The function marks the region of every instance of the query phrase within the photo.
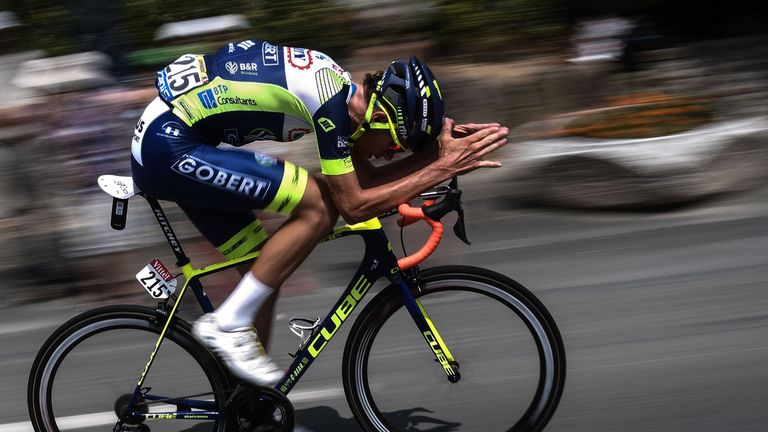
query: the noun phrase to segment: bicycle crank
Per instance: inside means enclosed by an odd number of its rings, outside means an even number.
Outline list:
[[[150,428],[147,425],[143,424],[129,425],[131,424],[123,424],[119,421],[118,424],[113,428],[113,432],[150,432]]]
[[[256,387],[239,384],[226,403],[226,423],[228,432],[289,432],[293,430],[294,424],[294,411],[291,402],[281,393],[274,389],[260,386]]]
[[[139,416],[132,416],[129,407],[130,402],[133,397],[131,394],[122,394],[116,401],[114,405],[114,410],[119,420],[113,429],[116,432],[149,432],[149,428],[141,423],[145,420]],[[143,414],[148,413],[148,408],[143,398],[139,395],[134,402],[134,411]]]

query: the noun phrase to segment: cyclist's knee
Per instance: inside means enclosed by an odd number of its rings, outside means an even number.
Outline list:
[[[337,221],[339,214],[333,203],[331,195],[326,184],[322,181],[310,176],[303,196],[300,202],[294,210],[293,214],[306,220],[317,226],[319,231],[326,232],[331,230]]]

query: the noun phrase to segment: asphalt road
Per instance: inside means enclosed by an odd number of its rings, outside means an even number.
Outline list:
[[[488,201],[491,192],[478,186],[468,188],[475,195],[466,200],[470,248],[450,237],[428,265],[459,264],[483,266],[510,276],[529,287],[547,306],[560,327],[568,354],[568,376],[562,401],[547,431],[713,431],[764,431],[768,426],[768,195],[768,189],[665,213],[603,213],[516,208]],[[26,406],[26,380],[35,352],[54,328],[72,315],[97,305],[84,299],[58,300],[52,302],[0,307],[0,432],[29,430]],[[356,265],[357,241],[344,239],[321,247],[291,280],[279,305],[274,351],[278,363],[287,365],[296,340],[286,327],[288,317],[321,315],[330,307]],[[331,343],[292,393],[298,420],[307,431],[358,431],[342,392],[340,373],[345,329]],[[483,414],[484,421],[470,419],[460,425],[422,423],[417,430],[504,430],[495,425],[505,387],[490,379],[466,408]],[[398,384],[386,386],[384,399],[417,408],[426,405],[413,403],[395,371],[385,360],[383,381]],[[96,352],[111,353],[110,366],[119,369],[134,354],[146,348],[124,341],[92,347]],[[447,301],[447,314],[465,319],[468,328],[489,317],[472,312],[470,303]],[[61,393],[74,401],[94,396],[90,389],[75,385]],[[83,362],[73,370],[98,376],[105,374],[102,366]],[[395,357],[402,343],[393,338],[380,352]],[[79,430],[112,430],[103,423]],[[489,334],[504,333],[505,328],[484,328]],[[503,370],[506,366],[501,358],[492,367]],[[397,232],[390,230],[393,244],[397,244]]]

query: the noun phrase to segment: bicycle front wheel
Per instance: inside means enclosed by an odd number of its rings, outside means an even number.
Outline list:
[[[343,371],[345,393],[356,419],[368,431],[533,431],[541,431],[553,414],[562,393],[565,379],[565,357],[563,344],[555,323],[543,305],[526,289],[516,282],[500,274],[474,267],[452,266],[422,270],[423,287],[412,290],[412,295],[420,301],[458,364],[461,378],[456,384],[450,382],[404,306],[398,287],[388,287],[375,297],[356,320],[345,347]]]
[[[111,430],[118,420],[117,412],[126,405],[138,382],[163,327],[153,309],[136,306],[108,306],[84,313],[63,324],[44,344],[33,363],[28,386],[28,403],[30,416],[34,429],[39,432],[54,432],[68,430]],[[228,387],[228,379],[222,367],[212,354],[200,344],[190,331],[189,324],[179,319],[174,319],[146,377],[143,386],[146,398],[139,402],[141,412],[212,411],[223,413]],[[153,431],[179,431],[186,430],[223,432],[226,428],[224,418],[215,421],[168,419],[143,421]],[[154,396],[160,396],[164,401],[151,401]]]

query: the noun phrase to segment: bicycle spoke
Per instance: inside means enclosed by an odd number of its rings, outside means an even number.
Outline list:
[[[74,319],[70,330],[52,340],[51,347],[42,351],[33,368],[33,416],[40,429],[47,431],[81,429],[91,427],[103,429],[116,425],[120,415],[128,425],[142,422],[140,414],[172,414],[177,411],[189,413],[188,418],[175,420],[165,416],[143,420],[154,431],[223,431],[224,422],[210,419],[189,419],[197,413],[222,411],[226,394],[225,381],[210,362],[211,357],[188,332],[177,329],[171,333],[158,352],[153,363],[144,380],[146,387],[134,402],[133,407],[128,406],[140,375],[144,368],[157,339],[157,328],[152,323],[153,311],[138,307],[107,307],[103,315],[87,313]],[[210,403],[200,400],[192,402],[191,398],[210,398]],[[152,401],[150,391],[160,397]]]
[[[148,355],[147,348],[153,345],[154,334],[134,335],[126,331],[115,334],[101,334],[81,344],[69,354],[57,372],[57,382],[52,391],[53,412],[57,415],[69,416],[98,412],[102,413],[113,411],[115,402],[120,395],[131,392],[137,378],[137,371],[141,371]],[[179,393],[175,389],[183,391],[206,385],[198,371],[197,377],[191,359],[184,359],[185,353],[170,343],[163,347],[162,356],[158,356],[147,377],[147,382],[158,392],[165,394]],[[162,401],[146,401],[148,405],[158,407]],[[79,389],[77,398],[71,398],[73,389]],[[183,430],[191,425],[179,425],[177,430]],[[161,430],[175,430],[164,425]],[[194,394],[203,392],[188,391],[184,393]]]
[[[564,379],[564,352],[558,335],[551,320],[532,295],[513,281],[487,271],[465,267],[448,267],[425,273],[425,287],[415,293],[424,310],[429,312],[431,327],[438,330],[456,360],[460,361],[461,380],[449,382],[442,367],[436,367],[435,362],[441,357],[432,344],[432,352],[424,349],[424,336],[414,329],[413,320],[398,292],[383,290],[366,308],[353,328],[345,353],[344,379],[345,389],[353,412],[365,430],[385,432],[398,430],[419,431],[539,431],[545,426],[558,402]]]
[[[490,299],[481,296],[447,293],[436,298],[424,298],[423,302],[444,338],[450,340],[451,351],[461,360],[461,380],[454,385],[446,381],[445,375],[423,348],[424,340],[412,330],[413,325],[406,311],[401,310],[389,319],[376,337],[369,359],[369,384],[377,406],[394,425],[406,419],[410,422],[420,423],[413,430],[425,430],[440,424],[461,424],[460,430],[492,431],[499,424],[507,425],[523,415],[536,391],[539,369],[536,347],[527,328],[506,308]],[[410,411],[419,408],[417,417]],[[456,319],[459,312],[464,319]]]

